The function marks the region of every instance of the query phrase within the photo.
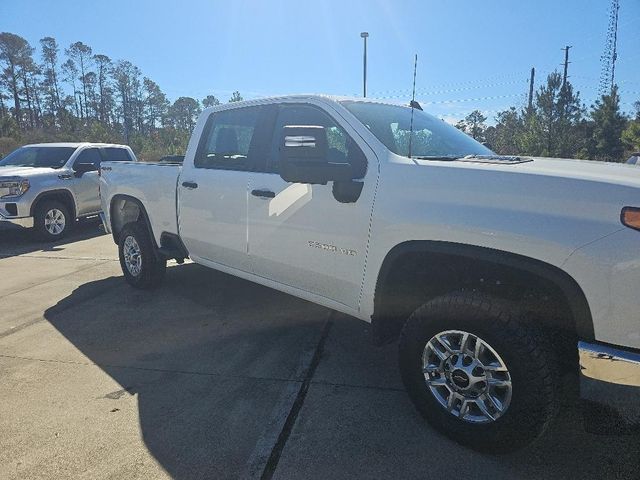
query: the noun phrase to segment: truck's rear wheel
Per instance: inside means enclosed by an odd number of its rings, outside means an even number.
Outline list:
[[[412,400],[422,415],[438,430],[460,443],[480,451],[497,453],[515,450],[531,442],[543,432],[556,412],[558,403],[558,361],[545,336],[537,329],[519,320],[516,306],[510,302],[477,293],[456,293],[437,298],[418,308],[407,321],[400,339],[400,367],[403,381]]]
[[[144,289],[149,289],[158,286],[163,280],[166,268],[166,259],[160,257],[155,248],[152,240],[146,228],[139,223],[130,223],[125,225],[119,235],[119,257],[122,270],[128,283],[137,288]]]
[[[71,228],[74,220],[71,216],[67,207],[62,203],[56,200],[42,200],[36,207],[34,217],[34,227],[40,238],[46,241],[55,241],[64,237]]]

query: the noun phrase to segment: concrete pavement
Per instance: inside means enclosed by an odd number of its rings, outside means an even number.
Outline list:
[[[381,348],[372,346],[366,324],[272,290],[192,264],[170,266],[164,285],[157,292],[137,292],[124,283],[112,238],[100,234],[95,224],[84,224],[66,242],[48,246],[33,241],[26,231],[0,233],[0,478],[370,478],[639,478],[640,448],[638,436],[591,435],[584,431],[576,404],[567,400],[558,421],[537,445],[509,456],[478,455],[440,436],[421,420],[403,391],[397,373],[395,344]]]

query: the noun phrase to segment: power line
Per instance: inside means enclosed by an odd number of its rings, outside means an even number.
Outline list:
[[[510,98],[520,98],[524,95],[521,93],[516,94],[502,95],[497,95],[480,97],[459,99],[455,99],[435,101],[426,101],[420,100],[420,103],[426,105],[441,105],[461,103],[476,101],[481,101],[501,99]]]
[[[450,92],[449,88],[454,87],[461,87],[461,91],[466,86],[470,89],[477,88],[473,85],[480,81],[487,82],[518,77],[525,78],[523,72],[519,72],[517,73],[513,73],[488,77],[480,80],[476,78],[467,81],[438,84],[431,86],[428,88],[437,89],[445,88]],[[369,93],[375,94],[378,98],[382,98],[378,95],[394,94],[395,93],[400,94],[406,92],[406,88],[401,89],[396,89],[380,90]],[[502,83],[489,83],[487,86],[498,85]],[[518,83],[522,80],[517,80],[512,83]],[[505,85],[512,82],[504,82]],[[418,93],[421,90],[417,89]]]
[[[416,89],[416,93],[423,95],[439,95],[449,93],[454,93],[481,89],[486,88],[491,88],[499,86],[518,85],[524,83],[526,79],[522,79],[514,81],[480,84],[472,86],[439,90],[432,90]],[[411,94],[409,90],[396,90],[399,94],[389,95],[376,95],[375,97],[379,99],[392,98],[403,98]]]

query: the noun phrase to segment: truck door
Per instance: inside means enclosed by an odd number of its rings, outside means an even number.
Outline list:
[[[186,157],[178,183],[179,207],[178,220],[180,235],[194,261],[199,259],[216,264],[248,272],[250,268],[247,251],[247,192],[249,173],[256,150],[255,145],[258,136],[254,134],[259,124],[262,107],[256,106],[224,110],[212,113],[206,121],[193,159]]]
[[[288,286],[330,299],[357,310],[364,270],[368,233],[378,168],[374,152],[359,138],[355,140],[354,132],[349,125],[341,123],[318,106],[310,104],[281,104],[276,111],[268,163],[262,166],[261,170],[250,174],[248,204],[249,226],[249,252],[254,273]],[[314,185],[285,182],[278,173],[278,159],[284,125],[307,126],[322,126],[326,129],[330,155],[339,163],[351,162],[361,187],[360,195],[345,200],[334,187],[333,181],[326,185]]]
[[[82,150],[74,162],[74,166],[79,163],[93,163],[95,166],[95,171],[84,172],[79,176],[73,175],[68,179],[71,181],[72,187],[76,200],[77,216],[100,212],[101,208],[99,192],[99,181],[98,170],[101,160],[101,156],[98,148],[91,147]]]

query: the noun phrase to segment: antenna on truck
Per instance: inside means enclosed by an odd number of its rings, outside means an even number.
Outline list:
[[[408,156],[410,159],[412,156],[412,145],[413,129],[413,125],[414,109],[417,108],[421,110],[423,109],[421,107],[415,100],[416,72],[417,72],[417,54],[415,54],[414,68],[413,77],[413,86],[412,99],[410,103],[411,110],[410,131],[409,143]]]

